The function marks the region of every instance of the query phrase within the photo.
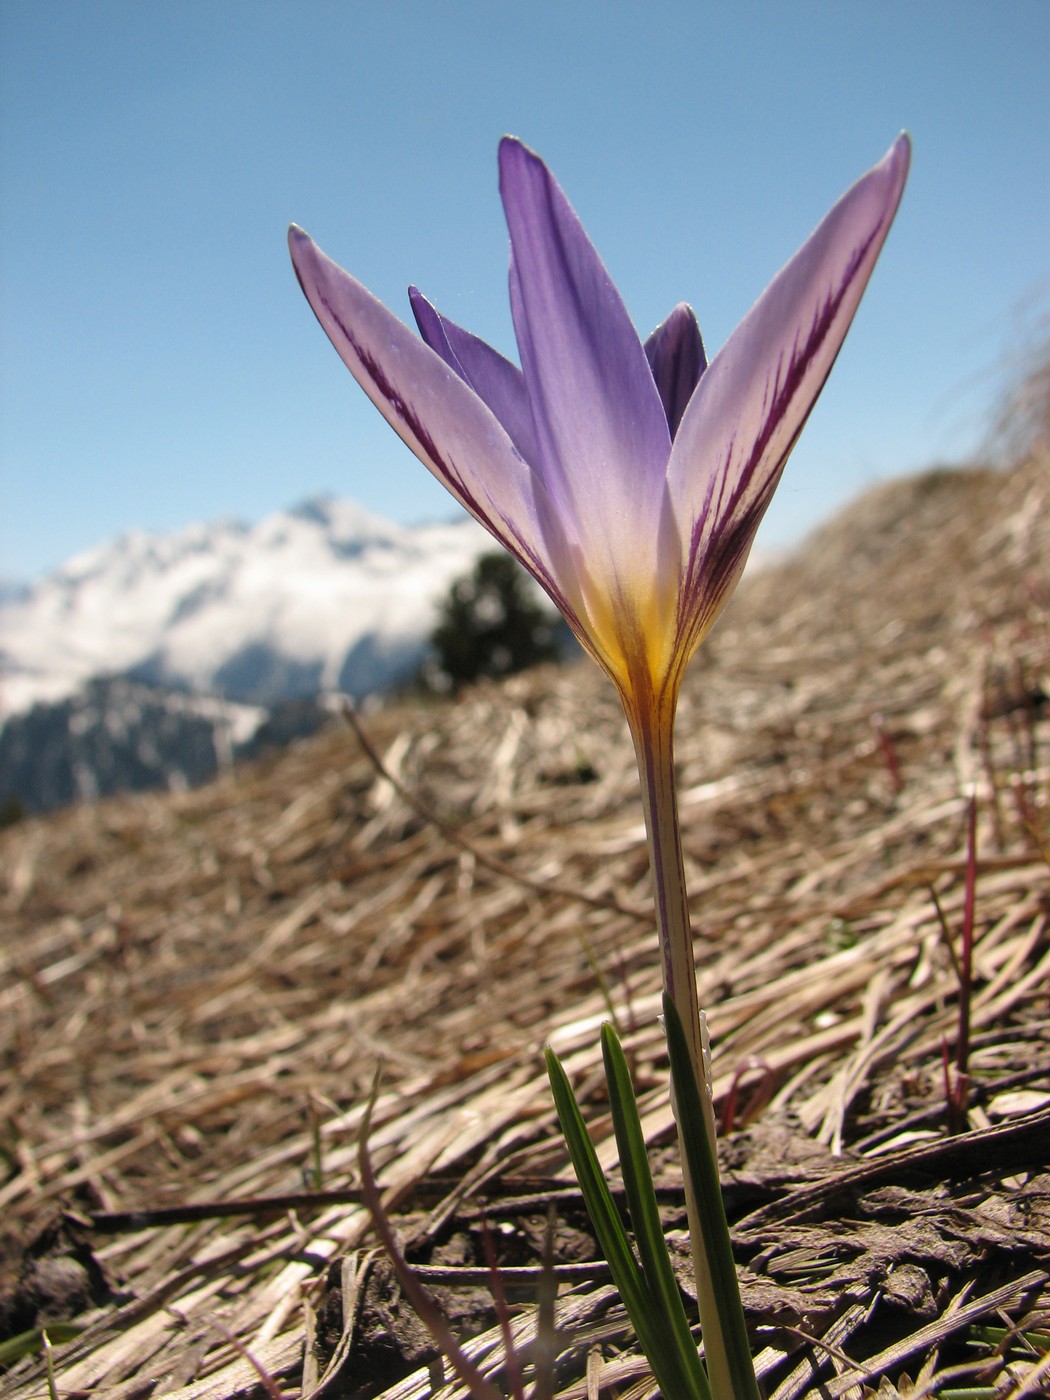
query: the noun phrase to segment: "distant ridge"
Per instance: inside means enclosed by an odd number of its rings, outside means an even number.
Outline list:
[[[251,525],[229,520],[197,524],[163,535],[134,530],[79,555],[32,585],[0,590],[0,819],[129,791],[195,787],[242,757],[314,732],[328,719],[334,693],[361,699],[390,692],[417,674],[436,621],[437,605],[483,553],[497,547],[473,520],[403,527],[370,514],[354,502],[320,495]]]
[[[402,527],[373,516],[352,501],[317,497],[251,525],[227,521],[196,525],[168,534],[132,532],[78,555],[28,588],[0,593],[0,720],[27,711],[34,703],[62,701],[99,676],[127,676],[154,687],[207,694],[259,706],[338,689],[357,698],[394,686],[416,667],[434,622],[436,601],[492,542],[474,521]]]

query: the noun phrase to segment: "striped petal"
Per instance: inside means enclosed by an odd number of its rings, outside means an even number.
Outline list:
[[[484,341],[463,329],[437,311],[416,288],[410,287],[409,294],[412,308],[422,338],[484,401],[504,427],[520,454],[530,465],[536,463],[537,455],[530,408],[522,371]]]
[[[741,573],[759,523],[771,499],[787,459],[836,358],[896,212],[909,166],[910,142],[903,134],[880,164],[860,179],[837,203],[802,248],[780,272],[704,373],[682,418],[669,463],[668,483],[684,546],[685,570],[679,605],[678,648],[682,664],[711,625]]]
[[[565,595],[545,542],[559,540],[559,528],[542,482],[518,452],[496,417],[464,380],[360,284],[325,255],[304,232],[293,226],[288,236],[292,260],[303,291],[322,326],[351,373],[399,436],[459,502],[534,574],[574,626],[575,608]]]

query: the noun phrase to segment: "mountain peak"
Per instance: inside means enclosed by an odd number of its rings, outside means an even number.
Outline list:
[[[97,675],[132,674],[149,682],[259,704],[336,688],[359,696],[389,687],[409,673],[420,660],[435,619],[437,601],[489,544],[488,536],[470,519],[443,527],[402,527],[369,513],[356,502],[322,494],[250,526],[229,521],[196,524],[164,535],[135,531],[81,553],[23,595],[0,600],[0,649],[5,669],[0,717],[26,709],[39,699],[56,700]]]

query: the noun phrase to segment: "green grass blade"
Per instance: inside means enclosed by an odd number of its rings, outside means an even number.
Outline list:
[[[75,1339],[84,1330],[81,1325],[58,1322],[52,1322],[45,1328],[35,1328],[0,1341],[0,1365],[6,1366],[27,1355],[39,1353],[44,1347],[44,1334],[45,1330],[52,1344],[60,1344]]]
[[[734,1400],[760,1400],[741,1301],[715,1155],[705,1126],[703,1109],[681,1020],[671,999],[665,994],[663,1000],[666,1033],[682,1139],[700,1220],[704,1248],[714,1288]]]
[[[671,1334],[634,1255],[626,1231],[609,1190],[567,1076],[550,1046],[545,1048],[546,1065],[559,1120],[591,1222],[627,1312],[665,1400],[709,1400],[706,1394],[693,1388],[681,1370]]]
[[[551,1048],[545,1047],[548,1074],[560,1123],[590,1218],[622,1299],[633,1320],[634,1310],[646,1306],[643,1277],[605,1179],[564,1069]]]
[[[614,1028],[607,1023],[602,1026],[602,1045],[612,1114],[630,1216],[644,1277],[655,1304],[660,1309],[679,1368],[695,1395],[711,1400],[710,1386],[689,1327],[679,1288],[671,1264],[650,1171],[647,1153],[629,1069]]]

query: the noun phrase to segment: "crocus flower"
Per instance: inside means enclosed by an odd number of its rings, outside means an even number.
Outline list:
[[[500,187],[510,233],[510,297],[521,368],[437,312],[415,288],[410,293],[422,340],[293,225],[289,241],[295,271],[318,319],[352,374],[402,439],[471,514],[532,573],[563,613],[579,641],[614,681],[626,708],[642,775],[667,985],[688,1028],[696,1022],[682,984],[694,981],[677,844],[671,753],[674,714],[684,668],[736,584],[791,450],[834,362],[898,206],[909,164],[910,142],[903,134],[880,162],[847,192],[773,281],[709,365],[693,310],[682,303],[643,345],[604,266],[565,196],[543,162],[519,141],[506,137],[499,147]]]
[[[417,290],[410,291],[420,339],[296,227],[289,232],[293,264],[312,308],[349,370],[402,439],[473,516],[531,572],[561,610],[578,639],[615,683],[624,704],[639,764],[667,992],[686,1030],[696,1081],[705,1084],[704,1058],[674,785],[673,718],[685,666],[737,583],[784,465],[838,353],[898,206],[909,164],[910,142],[902,135],[882,160],[843,196],[760,298],[709,365],[692,308],[680,304],[644,344],[572,207],[542,161],[516,139],[504,138],[499,151],[501,193],[510,233],[510,298],[521,368],[439,313]],[[704,1339],[715,1396],[732,1395],[731,1373],[698,1215],[686,1185]],[[706,1129],[713,1147],[713,1114],[705,1096]]]
[[[883,160],[845,195],[776,278],[709,366],[692,308],[680,304],[643,345],[607,272],[560,187],[538,156],[510,137],[500,145],[500,184],[511,240],[510,297],[522,368],[440,314],[413,288],[411,294],[421,340],[296,228],[290,231],[291,258],[310,305],[349,369],[402,439],[445,486],[542,584],[584,647],[613,679],[630,714],[653,707],[673,711],[684,667],[732,591],[796,438],[832,366],[896,210],[908,166],[909,142],[903,135]]]

